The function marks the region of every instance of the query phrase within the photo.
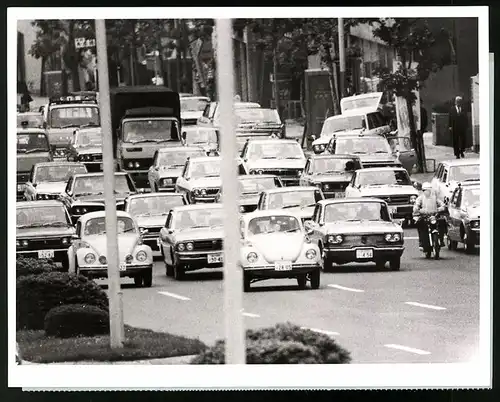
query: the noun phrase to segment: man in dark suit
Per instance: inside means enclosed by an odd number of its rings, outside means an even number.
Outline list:
[[[464,157],[466,134],[468,123],[468,119],[466,111],[463,105],[462,99],[459,95],[455,99],[455,104],[450,111],[449,118],[449,129],[451,133],[455,157],[459,159]]]

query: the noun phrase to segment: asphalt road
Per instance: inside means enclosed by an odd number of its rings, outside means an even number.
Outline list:
[[[416,229],[405,229],[406,246],[400,272],[376,271],[374,264],[356,264],[339,267],[338,272],[322,273],[320,289],[299,291],[295,280],[270,280],[253,284],[252,292],[243,294],[244,318],[247,329],[265,327],[288,321],[297,325],[326,332],[351,352],[353,363],[444,363],[465,362],[475,357],[478,352],[479,334],[479,252],[468,256],[462,248],[453,252],[443,248],[441,261],[427,260],[418,249]],[[134,288],[132,280],[123,279],[124,321],[129,325],[198,338],[210,345],[224,337],[223,295],[222,269],[192,272],[181,282],[166,277],[164,265],[160,258],[155,262],[153,288]]]

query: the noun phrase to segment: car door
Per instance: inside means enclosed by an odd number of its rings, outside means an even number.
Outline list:
[[[451,196],[450,201],[448,207],[449,215],[447,219],[448,227],[448,235],[451,239],[456,241],[459,240],[459,231],[461,218],[460,213],[461,209],[460,204],[460,188],[456,188]]]
[[[402,165],[408,172],[411,175],[413,171],[413,166],[417,165],[417,159],[415,150],[412,148],[411,144],[410,137],[396,137],[389,140],[394,143],[395,147],[395,151],[399,151],[400,155],[399,154],[399,159]]]

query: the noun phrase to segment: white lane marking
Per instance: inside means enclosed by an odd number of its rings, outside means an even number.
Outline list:
[[[242,315],[253,318],[260,318],[260,315],[251,313],[243,312]]]
[[[341,285],[332,284],[328,284],[327,286],[332,288],[336,288],[342,290],[344,290],[354,292],[364,292],[364,290],[351,288],[347,287],[339,286]]]
[[[190,298],[173,293],[163,291],[157,292],[162,295],[174,298],[185,301],[187,301],[191,300]]]
[[[408,347],[403,345],[393,344],[386,344],[385,347],[396,349],[412,353],[422,355],[427,355],[432,354],[429,352],[424,350]]]
[[[339,335],[339,333],[337,332],[330,331],[314,328],[305,327],[301,327],[301,329],[308,330],[319,333],[332,336],[335,335]]]
[[[446,308],[437,306],[431,305],[415,302],[405,302],[405,304],[431,309],[438,310],[446,310]]]

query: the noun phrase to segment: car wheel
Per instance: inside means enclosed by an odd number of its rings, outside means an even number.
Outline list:
[[[250,292],[251,288],[251,278],[249,274],[244,273],[243,276],[243,288],[244,292]]]
[[[65,257],[63,257],[62,262],[62,271],[65,272],[69,272],[69,258]]]
[[[318,268],[309,274],[309,276],[312,290],[313,289],[318,289],[320,286],[320,269]]]
[[[383,270],[385,269],[386,261],[384,260],[377,260],[376,263],[376,269],[379,270]]]
[[[451,240],[448,236],[447,239],[447,245],[449,250],[453,251],[457,249],[458,243],[457,241]]]
[[[461,231],[462,242],[464,243],[465,252],[468,254],[472,254],[473,253],[475,248],[473,243],[471,243],[467,234],[465,231],[465,230],[462,226]]]
[[[181,280],[184,278],[185,274],[185,272],[182,266],[176,263],[174,263],[173,270],[173,276],[175,280]]]
[[[320,254],[321,258],[322,265],[321,268],[322,268],[324,272],[331,272],[332,270],[333,262],[331,258],[330,258],[325,255],[324,254],[323,246],[321,245],[319,245]]]
[[[141,274],[137,274],[139,275],[134,276],[134,283],[136,287],[141,287],[143,283],[143,276]]]
[[[143,274],[142,276],[143,284],[144,287],[152,287],[152,268],[148,268]]]
[[[304,290],[306,287],[307,279],[306,274],[300,274],[302,275],[298,275],[296,279],[297,279],[298,286],[300,290]]]
[[[400,271],[401,259],[400,257],[396,257],[389,260],[389,267],[391,271]]]

